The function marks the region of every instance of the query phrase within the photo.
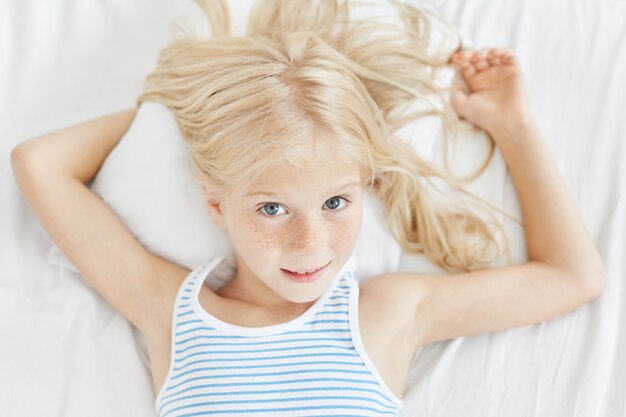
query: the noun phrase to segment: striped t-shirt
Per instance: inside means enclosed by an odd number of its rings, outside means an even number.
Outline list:
[[[209,274],[223,281],[236,273],[236,259],[232,256],[220,256],[199,266],[186,277],[178,292],[173,313],[171,358],[167,377],[155,401],[156,409],[160,417],[202,416],[206,415],[217,416],[396,416],[402,406],[402,400],[394,395],[384,381],[366,353],[359,333],[358,314],[359,285],[354,277],[355,263],[353,257],[343,266],[327,289],[307,311],[291,321],[264,327],[243,327],[224,322],[209,314],[198,301],[198,295]]]

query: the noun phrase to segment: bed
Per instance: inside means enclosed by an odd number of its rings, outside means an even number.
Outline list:
[[[540,324],[425,345],[416,353],[408,377],[402,416],[443,417],[618,417],[626,415],[626,172],[626,0],[473,0],[443,0],[427,4],[414,0],[447,18],[460,29],[466,44],[476,47],[501,46],[514,50],[525,72],[533,111],[607,269],[607,287],[600,297],[576,310]],[[146,75],[154,67],[159,50],[170,41],[170,22],[181,15],[201,25],[202,16],[191,0],[178,2],[137,0],[31,1],[6,0],[0,4],[0,157],[0,417],[42,416],[79,417],[116,416],[156,416],[146,347],[142,336],[94,290],[62,256],[23,199],[10,169],[10,151],[23,140],[82,121],[133,107]],[[421,256],[406,254],[385,234],[379,209],[372,203],[362,237],[379,236],[386,249],[359,268],[360,278],[383,271],[402,270],[444,273]],[[497,154],[483,176],[469,185],[469,189],[519,215],[519,205],[501,157]],[[467,129],[466,140],[453,157],[460,166],[480,162],[486,141],[483,132]],[[516,223],[506,222],[516,264],[526,259],[523,231]],[[433,159],[440,155],[435,128],[420,125],[406,135],[429,135],[421,150]],[[235,33],[242,33],[249,2],[239,0],[230,2],[235,12]],[[372,250],[360,239],[358,249],[363,257]],[[200,260],[189,258],[180,261],[189,265]]]

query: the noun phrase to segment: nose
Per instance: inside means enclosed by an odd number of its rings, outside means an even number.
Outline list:
[[[324,240],[322,235],[323,233],[323,228],[319,221],[315,218],[302,216],[295,216],[291,222],[289,233],[290,238],[289,245],[289,249],[292,254],[306,256],[315,256],[321,251]]]

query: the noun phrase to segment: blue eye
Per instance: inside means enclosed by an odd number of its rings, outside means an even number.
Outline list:
[[[279,203],[271,202],[272,203],[267,203],[258,209],[261,213],[268,217],[277,217],[278,210],[283,207]],[[331,211],[337,211],[342,199],[345,205],[340,208],[343,208],[350,203],[347,199],[343,197],[335,196],[326,201],[325,204]],[[326,204],[330,202],[332,204]]]
[[[272,213],[269,213],[265,212],[264,214],[270,217],[274,217],[274,216],[279,208],[282,207],[280,204],[272,202],[273,203],[268,203],[263,206],[258,210],[264,211],[262,210],[269,207],[269,211]]]
[[[330,208],[334,211],[340,204],[342,199],[347,205],[348,201],[345,198],[341,197],[335,196],[325,202],[325,204],[332,201],[337,203],[334,203],[330,206],[326,206]]]

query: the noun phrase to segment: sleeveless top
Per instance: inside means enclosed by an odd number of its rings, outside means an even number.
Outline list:
[[[155,406],[159,417],[210,416],[397,416],[404,402],[395,396],[383,380],[364,349],[359,330],[358,315],[359,285],[354,277],[355,261],[351,257],[334,278],[328,288],[306,312],[291,321],[264,327],[243,327],[221,321],[207,312],[198,301],[198,295],[209,274],[223,281],[234,276],[237,266],[234,256],[219,256],[197,267],[186,277],[178,291],[173,313],[170,366],[165,380],[155,400]]]

